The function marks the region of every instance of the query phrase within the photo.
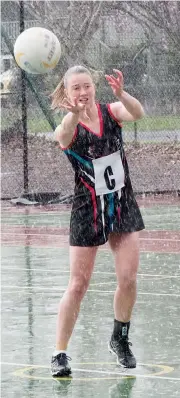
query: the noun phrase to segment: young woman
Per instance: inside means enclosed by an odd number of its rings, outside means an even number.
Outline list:
[[[60,303],[57,322],[56,349],[52,357],[51,366],[53,377],[69,375],[71,371],[67,355],[67,346],[77,319],[81,302],[88,288],[93,269],[98,246],[108,241],[114,255],[117,280],[117,286],[114,297],[114,327],[109,344],[109,350],[116,355],[118,364],[127,368],[136,368],[136,360],[129,346],[128,335],[132,310],[136,299],[136,281],[139,259],[139,240],[138,231],[144,229],[144,224],[132,189],[127,162],[123,148],[121,122],[137,120],[145,114],[139,101],[123,90],[123,76],[120,71],[114,70],[115,75],[105,75],[118,101],[110,104],[98,104],[95,100],[95,88],[90,71],[82,66],[74,66],[68,70],[52,95],[52,108],[65,108],[68,112],[61,124],[56,130],[56,139],[71,163],[75,173],[75,186],[70,225],[70,277],[67,289]]]

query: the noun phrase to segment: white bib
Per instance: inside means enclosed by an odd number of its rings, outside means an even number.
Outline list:
[[[95,187],[96,195],[99,195],[106,194],[120,190],[124,185],[124,169],[122,163],[121,157],[119,151],[118,151],[114,153],[100,158],[94,159],[93,159],[92,163],[93,163],[95,178]]]

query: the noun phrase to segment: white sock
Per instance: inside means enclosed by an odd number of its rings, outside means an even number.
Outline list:
[[[55,350],[53,354],[53,356],[56,356],[61,353],[66,353],[66,350]]]

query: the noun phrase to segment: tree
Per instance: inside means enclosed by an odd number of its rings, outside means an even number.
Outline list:
[[[111,2],[111,6],[114,10],[123,12],[124,14],[128,14],[140,24],[142,25],[148,38],[156,37],[157,32],[161,33],[164,49],[168,49],[173,46],[176,50],[180,51],[180,39],[179,41],[180,33],[180,1],[154,1],[115,1]]]
[[[54,31],[62,44],[63,52],[61,60],[61,65],[63,72],[71,65],[77,63],[85,63],[84,55],[86,47],[94,34],[100,26],[100,18],[102,14],[103,2],[99,1],[51,1],[48,0],[44,1],[24,1],[26,11],[36,19],[41,21],[46,28]]]
[[[180,58],[180,2],[176,1],[113,1],[111,4],[111,8],[116,13],[117,23],[122,21],[123,17],[128,15],[143,27],[146,39],[138,49],[132,60],[132,64],[134,65],[134,60],[139,61],[143,52],[147,55],[147,74],[145,82],[151,84],[156,85],[157,82],[162,82],[167,85],[178,84],[180,76],[179,60]]]

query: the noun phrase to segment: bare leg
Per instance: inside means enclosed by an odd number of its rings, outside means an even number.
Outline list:
[[[80,247],[70,246],[70,278],[69,283],[67,289],[62,298],[60,302],[58,314],[56,336],[56,350],[66,350],[70,338],[78,316],[80,308],[81,302],[86,292],[89,285],[90,280],[94,266],[95,258],[97,251],[97,247]]]
[[[115,261],[117,280],[118,285],[114,297],[114,307],[115,319],[122,322],[127,322],[130,320],[132,311],[136,300],[136,281],[139,262],[139,232],[132,232],[134,233],[113,234],[110,236],[109,243],[113,252],[115,257]]]

